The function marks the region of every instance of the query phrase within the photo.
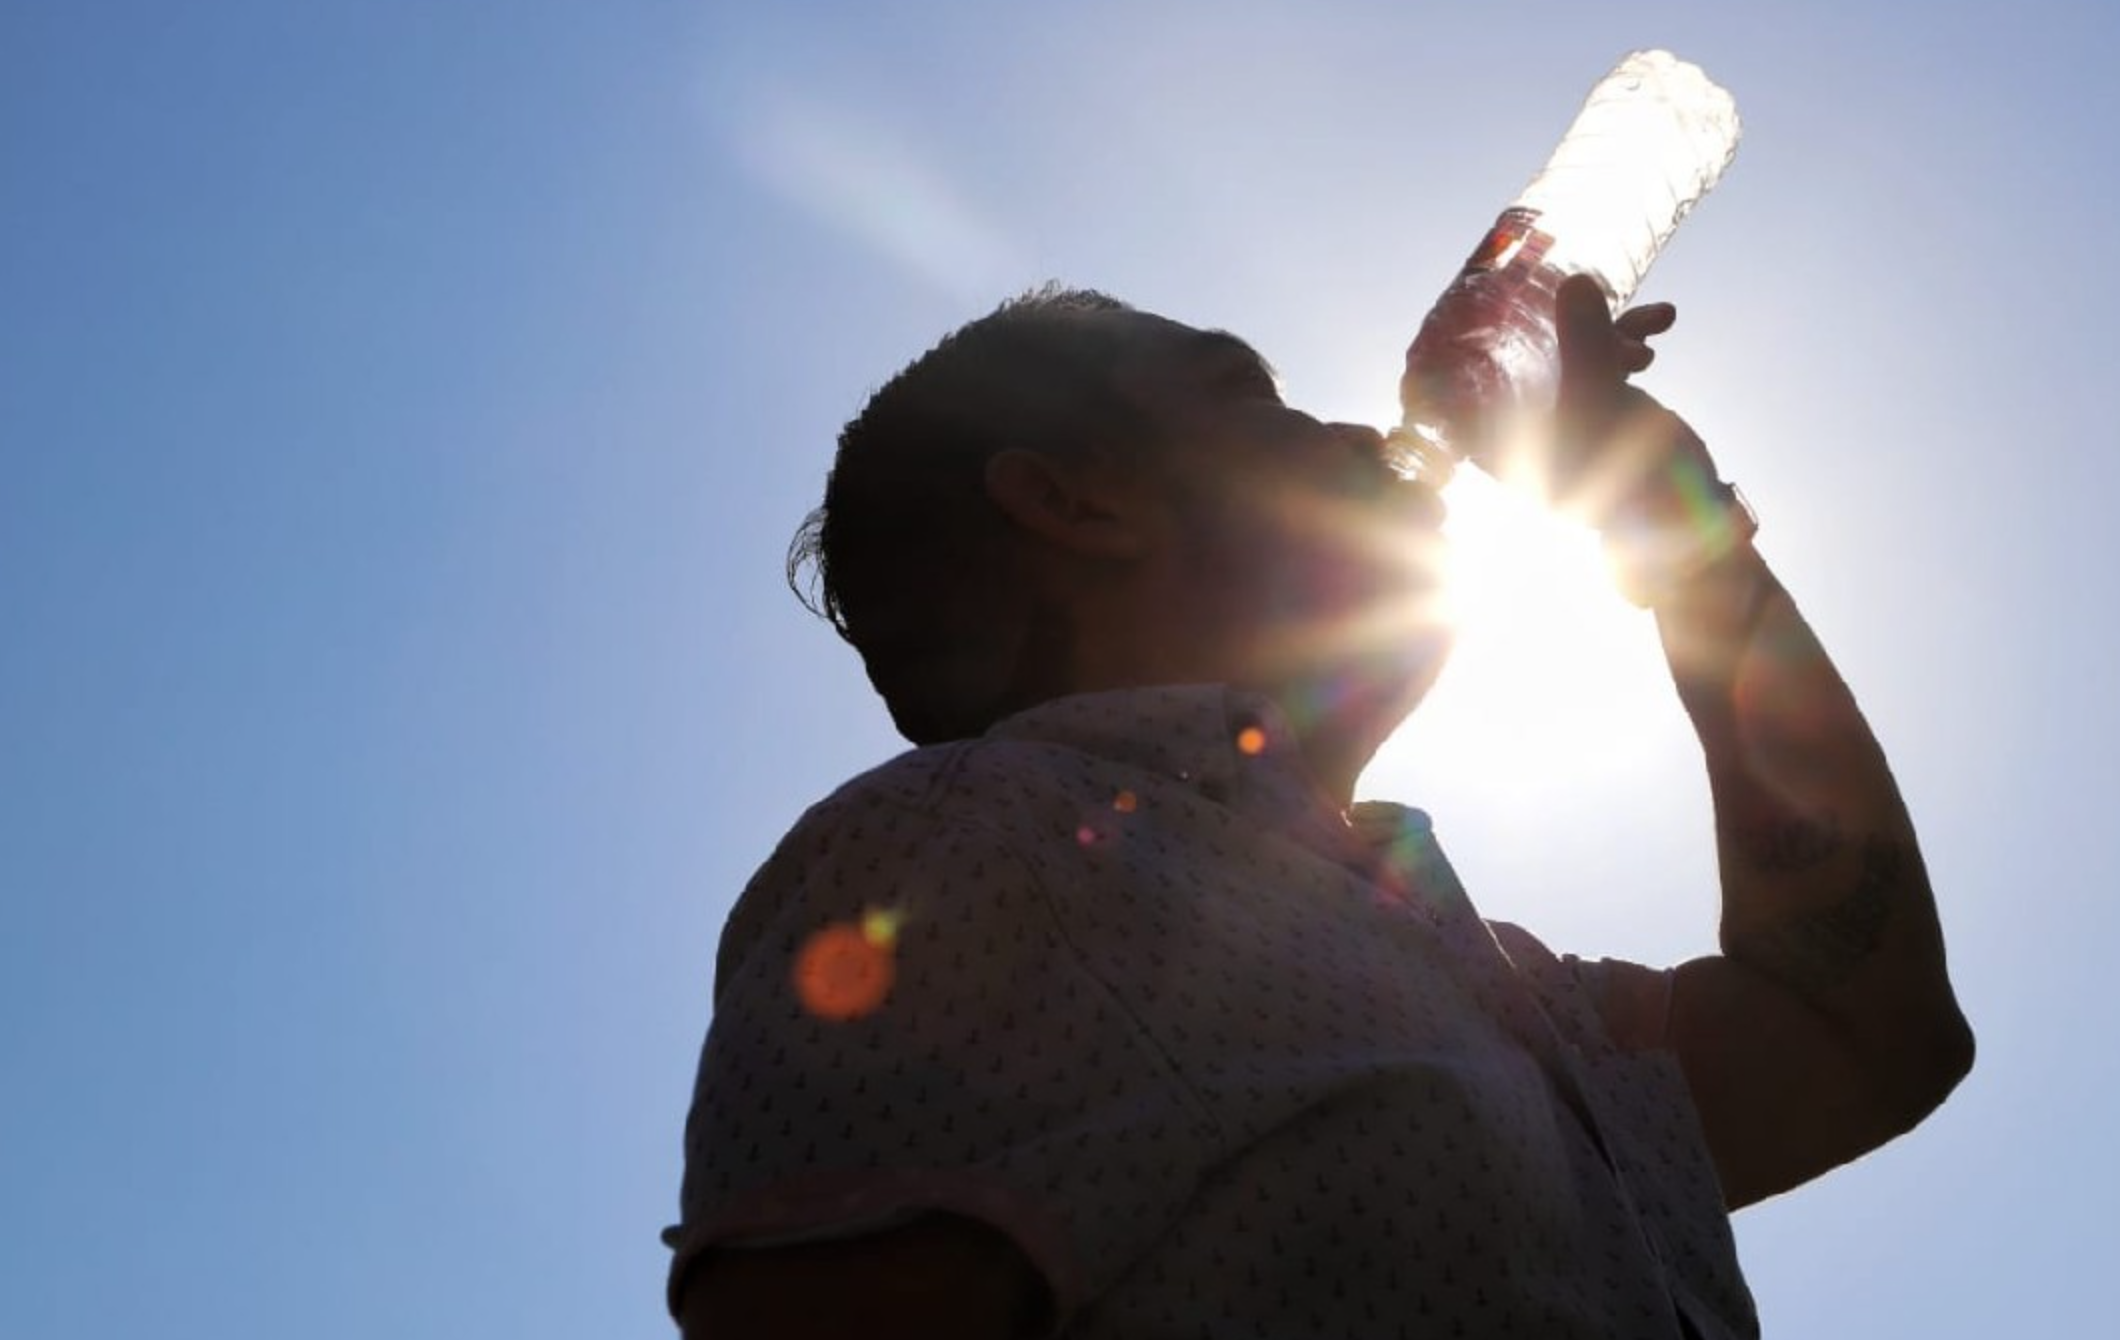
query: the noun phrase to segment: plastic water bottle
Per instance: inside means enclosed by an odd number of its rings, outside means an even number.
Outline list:
[[[1741,127],[1734,100],[1698,68],[1662,50],[1630,53],[1596,85],[1546,165],[1502,214],[1426,318],[1409,352],[1400,391],[1405,418],[1389,440],[1400,472],[1442,481],[1461,458],[1499,475],[1513,472],[1526,425],[1553,405],[1558,367],[1554,315],[1556,289],[1564,276],[1581,273],[1598,279],[1615,313],[1633,294],[1657,253],[1692,207],[1713,187],[1735,154]]]

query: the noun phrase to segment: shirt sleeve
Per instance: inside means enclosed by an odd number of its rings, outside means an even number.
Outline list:
[[[1492,922],[1488,925],[1515,969],[1537,996],[1552,1023],[1566,1041],[1580,1050],[1631,1053],[1669,1050],[1668,1029],[1676,975],[1674,969],[1656,968],[1613,958],[1586,960],[1569,953],[1557,955],[1527,930],[1511,923]]]
[[[1522,927],[1490,922],[1498,942],[1535,995],[1570,1052],[1568,1064],[1602,1140],[1628,1184],[1645,1226],[1670,1272],[1666,1280],[1680,1308],[1703,1334],[1758,1334],[1752,1302],[1739,1269],[1725,1201],[1687,1081],[1668,1037],[1676,971],[1607,958],[1592,960],[1555,954]]]
[[[710,1250],[859,1234],[932,1210],[970,1217],[1004,1232],[1044,1276],[1063,1318],[1097,1296],[1162,1233],[1194,1190],[1213,1144],[1214,1122],[1068,934],[1066,891],[1045,888],[994,832],[892,799],[855,797],[813,811],[751,882],[725,934],[710,1026],[687,1124],[680,1224],[670,1232],[672,1314],[689,1268]]]

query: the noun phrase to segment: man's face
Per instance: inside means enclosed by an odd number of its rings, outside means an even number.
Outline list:
[[[1388,730],[1424,693],[1440,669],[1450,638],[1440,610],[1443,505],[1432,488],[1404,481],[1384,464],[1381,436],[1372,428],[1323,422],[1283,403],[1271,368],[1245,342],[1223,332],[1201,331],[1143,313],[1112,313],[1103,318],[1127,323],[1131,354],[1118,373],[1122,390],[1158,422],[1164,441],[1152,451],[1147,471],[1168,500],[1171,532],[1162,578],[1167,584],[1171,635],[1189,638],[1212,662],[1216,677],[1274,692],[1298,712],[1389,714]]]

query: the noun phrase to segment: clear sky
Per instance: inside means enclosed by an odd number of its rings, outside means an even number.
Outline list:
[[[1643,290],[1682,309],[1648,386],[1695,421],[1764,516],[1761,543],[1820,627],[1890,750],[1924,835],[1981,1064],[1921,1132],[1821,1183],[1739,1216],[1739,1240],[1770,1334],[1801,1337],[2090,1335],[2110,1325],[2120,1085],[2113,980],[2120,456],[2111,426],[2116,21],[2101,3],[1364,3],[524,3],[19,2],[0,15],[0,1336],[655,1337],[682,1122],[720,923],[744,879],[803,807],[898,746],[853,657],[781,585],[785,539],[818,494],[834,433],[872,387],[952,325],[1050,276],[1251,337],[1308,408],[1381,421],[1403,343],[1434,293],[1552,143],[1592,79],[1631,46],[1671,46],[1733,89],[1748,122],[1740,158]],[[1566,949],[1666,961],[1713,945],[1705,783],[1639,619],[1556,564],[1478,612],[1458,665],[1365,784],[1430,809],[1477,899]],[[1510,546],[1569,545],[1529,526]]]

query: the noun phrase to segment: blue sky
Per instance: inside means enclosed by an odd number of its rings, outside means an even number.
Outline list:
[[[1683,310],[1648,385],[1697,424],[1764,515],[1761,543],[1820,627],[1890,750],[1925,837],[1982,1063],[1958,1097],[1913,1138],[1737,1221],[1769,1333],[1813,1337],[2089,1333],[2106,1318],[2120,1062],[2108,1037],[2116,742],[2111,322],[2115,20],[2093,4],[1546,4],[1478,8],[1359,3],[822,4],[82,3],[15,5],[0,22],[0,1207],[0,1335],[660,1335],[661,1247],[717,931],[732,896],[802,806],[898,747],[854,660],[781,586],[785,538],[818,493],[835,429],[899,363],[1008,292],[1053,275],[1248,336],[1280,365],[1293,400],[1342,417],[1384,417],[1400,349],[1428,302],[1617,54],[1660,44],[1700,62],[1736,93],[1748,126],[1739,160],[1643,290]],[[1701,770],[1639,621],[1584,587],[1579,608],[1483,609],[1439,694],[1381,756],[1366,786],[1430,808],[1477,898],[1564,948],[1664,961],[1710,947],[1714,906]]]

